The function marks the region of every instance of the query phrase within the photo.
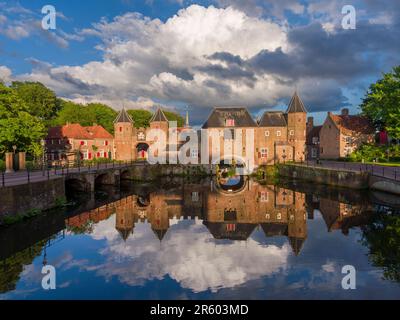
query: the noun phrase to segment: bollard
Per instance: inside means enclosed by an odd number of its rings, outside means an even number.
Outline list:
[[[6,173],[2,172],[2,185],[4,188],[5,184],[5,174]]]
[[[28,168],[27,171],[28,185],[30,182],[30,172]]]

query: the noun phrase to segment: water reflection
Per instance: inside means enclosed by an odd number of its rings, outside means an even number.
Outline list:
[[[321,261],[321,248],[335,245],[328,235],[339,229],[344,237],[348,237],[351,229],[361,230],[364,247],[371,247],[370,260],[373,265],[382,268],[387,279],[398,281],[399,259],[398,251],[391,251],[399,242],[397,231],[387,234],[370,222],[385,221],[385,230],[399,221],[391,206],[392,220],[387,219],[387,210],[376,213],[377,204],[372,203],[367,194],[306,185],[261,185],[251,180],[243,180],[243,186],[234,192],[227,192],[213,181],[207,180],[197,183],[187,183],[171,180],[163,184],[168,189],[149,186],[125,190],[122,194],[109,192],[102,198],[86,200],[83,205],[71,210],[41,217],[0,231],[0,241],[11,245],[0,247],[0,293],[14,291],[18,297],[18,285],[28,290],[33,278],[40,278],[40,265],[47,263],[55,265],[62,274],[67,274],[78,282],[73,286],[68,280],[64,285],[75,289],[71,296],[79,298],[80,278],[81,272],[91,274],[99,287],[111,288],[115,298],[120,297],[121,283],[131,288],[147,288],[149,296],[155,298],[168,296],[169,289],[179,295],[180,290],[186,290],[198,294],[206,292],[215,294],[225,288],[237,288],[244,291],[236,298],[243,296],[247,286],[255,280],[294,275],[293,268],[302,266],[305,260],[312,264],[312,268],[330,273],[335,264],[331,261]],[[361,244],[351,238],[347,249],[337,243],[339,252],[360,255]],[[164,292],[146,287],[155,281],[179,283],[179,291],[174,285]],[[319,216],[326,231],[321,232],[322,225],[313,223]],[[136,289],[128,292],[134,297],[144,289]],[[35,293],[29,293],[29,297],[37,297]],[[116,278],[119,285],[112,284]],[[363,266],[370,263],[362,261]],[[97,292],[88,296],[96,296]]]

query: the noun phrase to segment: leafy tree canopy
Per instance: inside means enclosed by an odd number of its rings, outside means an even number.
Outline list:
[[[378,129],[386,129],[390,136],[396,139],[400,139],[400,66],[394,68],[392,72],[383,75],[383,78],[371,85],[361,106],[363,114],[370,118]]]
[[[177,121],[177,125],[178,127],[182,127],[184,125],[184,121],[183,117],[176,113],[171,111],[164,111],[165,116],[166,116],[169,121]]]
[[[69,101],[60,100],[61,108],[56,117],[52,123],[54,125],[63,125],[67,123],[78,123],[84,126],[90,126],[95,123],[101,125],[108,131],[113,134],[114,130],[113,122],[117,114],[115,110],[108,106],[103,104],[97,103],[91,103],[86,106]]]
[[[14,89],[17,94],[25,104],[27,108],[27,112],[44,120],[49,120],[53,118],[56,114],[59,108],[58,100],[54,92],[49,89],[42,84],[38,82],[22,82],[16,81],[12,82],[11,89]]]
[[[40,140],[46,136],[46,129],[42,120],[28,112],[28,108],[23,100],[19,96],[14,89],[7,87],[0,83],[0,154],[4,154],[5,152],[12,151],[12,147],[15,145],[19,151],[25,151],[35,155],[40,155],[41,149]]]
[[[134,121],[134,123],[136,128],[145,127],[149,127],[149,122],[152,116],[152,114],[150,111],[141,109],[137,109],[135,110],[127,110],[128,113]]]

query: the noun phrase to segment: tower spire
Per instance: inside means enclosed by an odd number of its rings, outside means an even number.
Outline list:
[[[188,128],[190,127],[189,120],[189,115],[188,106],[186,109],[186,116],[185,127]]]

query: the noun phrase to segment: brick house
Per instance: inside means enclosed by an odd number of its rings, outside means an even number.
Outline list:
[[[334,159],[343,158],[349,155],[363,144],[366,143],[374,143],[375,139],[375,134],[376,132],[371,122],[366,117],[359,115],[349,115],[349,109],[343,109],[340,115],[335,115],[329,111],[325,121],[320,131],[320,155],[321,159]]]
[[[306,146],[307,152],[306,150],[307,156],[305,157],[309,160],[313,160],[321,158],[320,157],[320,132],[322,128],[322,126],[314,126],[314,119],[313,117],[309,117],[307,121],[307,133]]]
[[[92,160],[96,158],[105,158],[112,159],[114,150],[114,137],[100,125],[96,125],[84,127],[79,124],[68,124],[61,126],[53,127],[49,129],[45,142],[47,160],[52,161],[77,161],[76,157],[79,152],[81,160]]]
[[[306,119],[307,111],[296,91],[290,102],[286,112],[274,111],[268,111],[263,114],[259,121],[255,121],[245,107],[231,108],[214,108],[209,117],[202,128],[210,130],[217,130],[219,133],[219,142],[220,158],[225,157],[231,153],[247,162],[246,157],[246,148],[250,148],[246,143],[246,129],[254,129],[254,165],[271,165],[275,163],[289,161],[301,161],[305,159],[306,125]],[[242,150],[234,150],[235,146],[230,150],[224,150],[225,139],[234,139],[239,130],[242,135]],[[212,141],[209,137],[209,150],[212,150]],[[232,133],[227,135],[227,128]],[[218,158],[217,154],[214,158]]]

